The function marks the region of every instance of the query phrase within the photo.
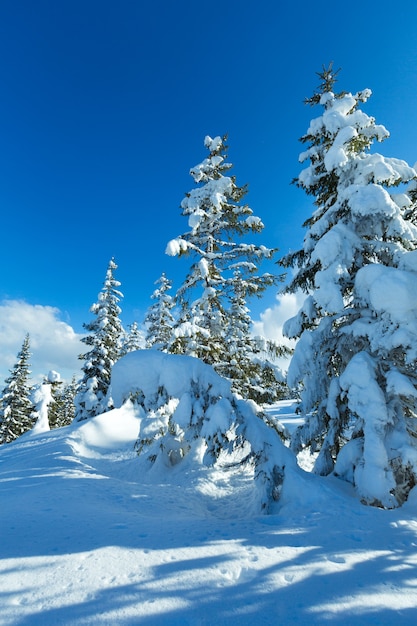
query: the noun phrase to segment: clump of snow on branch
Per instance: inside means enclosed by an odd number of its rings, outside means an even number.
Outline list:
[[[165,253],[170,256],[175,256],[179,255],[187,250],[187,242],[179,238],[177,238],[168,242],[167,246],[166,247]]]

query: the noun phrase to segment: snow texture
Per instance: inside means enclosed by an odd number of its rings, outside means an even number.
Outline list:
[[[32,434],[37,434],[43,432],[49,431],[50,429],[48,418],[48,407],[52,401],[52,385],[48,383],[44,383],[35,388],[32,395],[32,400],[35,407],[35,414],[37,417],[36,422],[33,428],[29,433]]]
[[[417,621],[417,494],[413,493],[401,510],[383,511],[361,505],[352,494],[349,485],[334,478],[289,472],[282,498],[270,516],[258,516],[251,507],[251,478],[237,471],[212,473],[208,468],[173,474],[164,481],[144,483],[133,447],[141,421],[131,402],[122,407],[83,422],[0,446],[0,533],[4,539],[0,545],[1,604],[0,621],[1,626],[89,626],[147,624],[154,626],[176,626],[180,624],[240,626],[289,624],[377,626],[410,626]],[[292,429],[299,421],[291,402],[283,402],[270,411]]]
[[[363,460],[355,470],[355,484],[358,491],[365,501],[377,501],[386,507],[395,506],[395,500],[391,494],[395,487],[395,482],[392,472],[388,466],[388,456],[384,444],[386,425],[390,421],[383,391],[378,384],[376,378],[375,365],[372,358],[365,352],[359,352],[351,360],[340,378],[340,387],[348,392],[348,404],[351,411],[362,420],[364,425],[363,452]]]

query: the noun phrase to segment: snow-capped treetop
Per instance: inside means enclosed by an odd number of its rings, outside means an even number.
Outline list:
[[[220,152],[224,144],[224,140],[225,139],[220,136],[216,136],[215,138],[211,138],[208,134],[204,140],[204,146],[213,154]]]
[[[312,143],[310,148],[299,155],[300,162],[311,159],[311,165],[303,170],[298,177],[299,184],[308,190],[316,186],[323,177],[323,170],[318,167],[320,160],[324,165],[325,172],[329,173],[345,166],[355,157],[355,166],[360,165],[353,178],[351,174],[356,168],[350,167],[351,183],[365,184],[370,181],[378,183],[393,185],[405,180],[409,180],[415,176],[415,172],[406,162],[395,158],[387,159],[380,155],[370,154],[365,155],[364,151],[370,147],[374,140],[381,142],[390,135],[384,126],[375,124],[375,119],[357,108],[360,102],[367,101],[363,94],[371,95],[368,90],[353,95],[348,93],[338,97],[332,93],[326,94],[325,110],[323,114],[312,121],[302,141],[308,141]]]
[[[217,154],[226,150],[225,138],[206,139],[205,145],[211,147],[214,141],[216,154],[210,156],[198,165],[191,169],[191,173],[199,186],[187,193],[181,204],[183,215],[187,216],[191,232],[170,241],[167,246],[166,253],[172,256],[193,252],[204,255],[211,260],[229,259],[248,254],[259,259],[272,257],[274,250],[265,247],[242,243],[237,246],[232,240],[235,234],[239,236],[252,232],[259,232],[264,228],[261,219],[253,215],[252,208],[240,202],[247,192],[246,186],[238,187],[233,176],[225,176],[224,172],[233,166],[224,162],[224,154]]]
[[[403,252],[412,249],[417,238],[417,228],[403,217],[403,207],[411,201],[405,194],[390,194],[387,188],[412,180],[417,174],[405,161],[368,152],[373,140],[381,141],[389,135],[386,129],[375,124],[375,120],[358,109],[359,103],[365,101],[370,94],[370,90],[365,90],[354,95],[350,93],[337,95],[332,92],[325,93],[321,99],[325,107],[323,114],[312,122],[302,141],[310,143],[310,148],[301,154],[300,161],[310,160],[310,165],[301,171],[298,178],[298,185],[315,198],[316,210],[312,217],[306,224],[309,228],[305,238],[303,251],[288,256],[282,264],[299,265],[299,259],[303,268],[292,282],[294,289],[300,286],[311,287],[307,277],[311,274],[307,267],[316,267],[315,282],[317,304],[326,310],[339,311],[343,308],[346,291],[346,273],[360,261],[361,256],[383,255],[398,263]],[[361,235],[369,230],[373,233],[372,243],[366,244]]]
[[[53,370],[50,370],[48,373],[47,378],[47,382],[50,383],[57,383],[61,381],[61,377],[60,373]]]
[[[213,139],[207,135],[204,142],[205,147],[209,150],[210,154],[208,158],[204,159],[201,163],[190,169],[190,173],[196,183],[206,182],[212,179],[220,179],[220,171],[224,172],[232,167],[232,165],[225,163],[225,155],[221,153],[227,148],[225,141],[227,137],[222,137],[218,136]]]

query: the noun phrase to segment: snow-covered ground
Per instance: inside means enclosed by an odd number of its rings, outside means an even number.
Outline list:
[[[131,403],[97,418],[47,433],[25,435],[14,443],[0,446],[0,624],[22,626],[73,625],[238,625],[260,624],[279,626],[290,624],[408,625],[417,624],[417,493],[401,509],[385,511],[361,505],[344,482],[298,473],[287,477],[282,499],[270,515],[260,515],[253,509],[251,478],[243,473],[174,467],[167,482],[141,477],[138,459],[133,449],[138,432],[138,420]],[[289,401],[275,407],[282,421],[291,429],[297,419]]]

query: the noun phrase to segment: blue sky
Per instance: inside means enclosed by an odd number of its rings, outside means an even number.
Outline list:
[[[180,0],[127,1],[85,0],[2,0],[0,7],[0,194],[2,226],[0,301],[23,300],[28,304],[57,307],[57,316],[81,333],[83,323],[91,320],[89,309],[102,285],[108,261],[113,255],[119,266],[116,276],[123,284],[123,322],[142,321],[156,280],[164,270],[177,287],[186,273],[187,261],[164,255],[167,241],[188,230],[179,206],[186,192],[194,187],[188,170],[205,158],[204,135],[229,134],[229,155],[238,184],[249,183],[248,203],[266,225],[257,242],[280,249],[280,255],[301,246],[304,233],[301,225],[311,212],[311,200],[289,183],[299,172],[300,137],[306,130],[310,119],[319,114],[302,103],[318,84],[316,72],[330,61],[342,69],[337,87],[353,92],[369,86],[374,93],[365,110],[388,128],[392,137],[377,149],[387,155],[417,162],[417,4],[411,0],[394,5],[387,1],[371,2],[352,0],[348,6],[326,1],[289,3],[278,0],[212,0],[209,4]],[[255,316],[275,302],[275,289],[263,301],[250,303]]]

